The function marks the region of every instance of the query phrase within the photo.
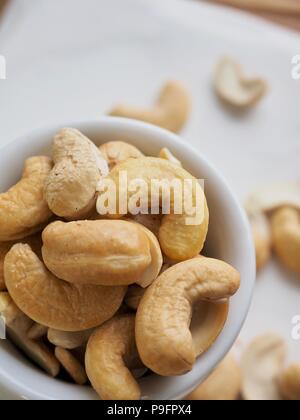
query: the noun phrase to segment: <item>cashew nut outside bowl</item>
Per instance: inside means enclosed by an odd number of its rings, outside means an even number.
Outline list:
[[[135,121],[106,117],[99,120],[81,123],[68,122],[32,133],[17,140],[18,155],[15,152],[17,143],[13,142],[2,147],[0,155],[0,189],[5,192],[18,178],[25,159],[29,156],[49,154],[54,135],[64,126],[75,127],[99,146],[109,141],[122,141],[131,143],[146,155],[157,156],[162,147],[166,147],[179,157],[186,169],[197,178],[206,180],[205,192],[210,208],[210,227],[206,245],[208,254],[228,262],[240,271],[242,280],[240,290],[231,301],[227,322],[215,344],[197,360],[192,371],[188,374],[178,377],[161,377],[151,375],[139,380],[142,398],[159,399],[179,399],[184,397],[209,375],[215,366],[221,362],[237,338],[248,311],[255,279],[255,263],[251,235],[243,210],[220,174],[195,150],[186,142],[184,142],[175,135],[159,128]],[[81,400],[98,399],[96,393],[89,388],[75,386],[52,379],[35,369],[6,341],[0,341],[0,385],[12,398],[43,399],[54,399]],[[237,230],[241,235],[236,235]]]

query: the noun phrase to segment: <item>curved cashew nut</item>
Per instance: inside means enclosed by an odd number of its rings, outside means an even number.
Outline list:
[[[164,159],[171,162],[172,163],[177,165],[181,167],[182,167],[182,165],[180,161],[174,156],[168,148],[162,148],[159,154],[159,158]]]
[[[269,221],[267,217],[264,213],[254,213],[251,215],[249,215],[250,223],[251,223],[254,242],[255,246],[257,271],[260,271],[267,263],[270,260],[272,251],[272,238],[270,226]]]
[[[99,150],[90,140],[77,130],[70,128],[63,129],[55,136],[53,146],[53,158],[55,165],[45,182],[45,196],[51,210],[58,216],[70,219],[83,218],[91,212],[95,204],[95,200],[97,184],[102,176],[106,176],[109,170],[106,162]]]
[[[300,211],[292,208],[283,208],[276,211],[271,217],[271,223],[273,242],[274,249],[281,262],[289,269],[297,273],[300,273]]]
[[[94,388],[101,398],[105,400],[136,400],[140,399],[141,393],[140,388],[129,369],[132,367],[133,363],[138,357],[135,341],[135,315],[122,315],[112,319],[96,330],[90,339],[88,343],[86,354],[86,372]]]
[[[61,331],[50,328],[49,327],[47,335],[48,341],[55,346],[68,350],[72,350],[77,349],[86,345],[90,337],[94,331],[94,328],[92,329],[81,331],[73,332]]]
[[[20,309],[34,321],[51,328],[66,331],[80,331],[95,327],[101,324],[112,317],[120,307],[126,291],[125,287],[78,286],[67,283],[57,278],[50,273],[28,245],[17,244],[10,250],[5,259],[4,267],[5,281],[10,294]]]
[[[220,99],[226,103],[239,109],[243,109],[253,107],[265,95],[267,88],[266,82],[262,79],[245,79],[242,74],[239,64],[229,57],[224,57],[217,66],[214,83],[216,92]]]
[[[43,226],[50,218],[52,214],[43,195],[44,183],[52,168],[51,160],[47,157],[43,156],[40,156],[31,158],[26,161],[22,178],[17,184],[4,193],[0,194],[0,242],[10,241],[23,238],[41,230]]]
[[[19,348],[34,362],[49,374],[54,377],[58,375],[60,370],[60,366],[57,360],[46,345],[42,341],[29,339],[27,335],[28,330],[32,327],[33,321],[27,317],[24,313],[22,313],[12,300],[9,294],[3,291],[0,295],[0,315],[4,318],[9,336],[15,345]]]
[[[242,395],[245,400],[280,400],[280,397],[277,382],[278,376],[282,370],[286,354],[286,347],[283,340],[275,335],[272,334],[268,334],[257,338],[248,346],[241,358],[242,380]]]
[[[144,156],[143,153],[134,146],[128,143],[120,141],[114,141],[103,144],[99,147],[100,151],[107,162],[110,170],[117,165],[122,162],[132,158],[140,158]]]
[[[59,278],[71,283],[84,284],[91,284],[107,286],[127,285],[137,282],[151,263],[150,244],[147,236],[138,225],[125,221],[99,220],[97,221],[82,221],[66,223],[60,222],[53,223],[45,229],[42,236],[44,245],[42,251],[44,261],[49,270]]]
[[[241,375],[240,368],[234,356],[229,354],[217,367],[209,377],[190,394],[186,398],[186,400],[216,401],[233,401],[238,399],[241,387]]]
[[[300,401],[300,363],[296,363],[289,366],[281,375],[279,379],[279,387],[280,393],[285,400]]]
[[[181,185],[183,191],[187,181],[190,181],[189,185],[193,203],[196,208],[192,218],[196,222],[191,224],[187,224],[188,218],[184,207],[185,201],[180,193],[180,196],[177,190],[176,200],[182,205],[181,214],[175,214],[175,199],[174,194],[170,194],[170,214],[163,217],[159,232],[159,239],[162,250],[165,255],[172,260],[177,261],[183,261],[196,256],[200,253],[204,245],[208,229],[209,215],[206,199],[203,191],[197,180],[190,174],[183,169],[165,160],[157,158],[143,158],[124,162],[113,169],[107,178],[116,186],[116,198],[119,199],[120,195],[120,185],[119,180],[122,173],[126,173],[128,182],[128,186],[137,179],[145,181],[146,185],[148,186],[147,191],[140,191],[142,203],[146,201],[150,207],[149,198],[154,202],[161,203],[163,196],[162,187],[155,191],[151,186],[153,180],[160,182],[167,181]],[[100,214],[105,210],[102,207],[102,195],[106,193],[99,193],[97,205],[97,209]],[[128,203],[135,194],[131,191],[127,191]],[[117,210],[119,207],[119,202],[117,202]],[[122,217],[122,215],[116,215],[116,217]],[[149,193],[151,197],[147,197]]]
[[[27,335],[29,339],[36,340],[44,337],[47,336],[48,329],[49,328],[38,323],[34,323],[33,325],[28,331]]]
[[[179,375],[191,370],[201,350],[196,348],[190,329],[192,314],[192,308],[200,301],[216,301],[230,297],[238,290],[240,283],[239,273],[233,268],[224,262],[203,257],[190,260],[176,265],[163,273],[147,290],[138,308],[136,319],[136,342],[141,359],[145,365],[156,373],[165,376]],[[212,330],[207,344],[202,343],[202,350],[206,351],[220,332],[220,327],[216,332]],[[226,322],[222,319],[222,325]]]
[[[157,102],[152,109],[143,109],[131,107],[124,105],[117,106],[111,111],[110,115],[134,119],[144,121],[167,129],[174,132],[179,132],[185,124],[188,118],[191,108],[191,98],[186,88],[179,81],[170,81],[163,87]]]
[[[141,287],[141,286],[136,285],[132,285],[128,287],[128,290],[124,300],[125,304],[131,309],[135,311],[136,311],[140,303],[142,298],[144,295],[146,291],[146,289]]]
[[[88,380],[86,373],[84,368],[76,357],[69,351],[63,348],[57,347],[55,349],[55,356],[61,364],[65,370],[73,380],[77,384],[82,386],[86,384]]]

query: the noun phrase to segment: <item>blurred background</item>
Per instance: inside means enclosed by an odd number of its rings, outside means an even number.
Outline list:
[[[162,85],[171,78],[181,80],[193,95],[193,109],[189,120],[181,135],[203,153],[224,175],[243,204],[251,192],[261,185],[281,181],[299,181],[300,81],[292,77],[292,59],[300,53],[300,0],[218,0],[214,1],[182,0],[0,0],[0,54],[6,58],[6,80],[0,80],[0,145],[33,129],[53,123],[96,118],[106,113],[117,103],[122,102],[144,106],[152,103]],[[259,274],[253,304],[240,339],[246,343],[259,334],[270,330],[280,334],[288,342],[290,359],[300,361],[300,341],[292,338],[292,318],[300,313],[300,286],[298,276],[286,270],[274,259]],[[230,55],[241,64],[246,75],[262,77],[268,83],[268,92],[256,107],[245,113],[234,113],[227,110],[217,99],[213,89],[213,77],[216,65],[224,55]]]

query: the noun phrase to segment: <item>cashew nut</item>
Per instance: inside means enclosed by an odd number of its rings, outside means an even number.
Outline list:
[[[17,244],[10,250],[5,259],[4,268],[6,286],[15,302],[22,311],[34,321],[51,328],[66,331],[80,331],[95,327],[101,324],[112,317],[120,307],[126,291],[126,287],[117,287],[85,286],[69,284],[59,279],[50,273],[28,245]]]
[[[206,237],[208,229],[209,216],[206,199],[203,191],[197,180],[190,174],[183,169],[163,159],[146,157],[145,158],[130,160],[120,164],[111,171],[108,178],[116,186],[117,198],[119,198],[120,192],[119,178],[121,172],[126,172],[129,185],[138,178],[144,181],[148,184],[148,191],[140,191],[141,195],[147,192],[147,197],[142,197],[141,202],[148,201],[148,192],[152,190],[151,197],[151,201],[161,202],[163,194],[161,188],[154,192],[150,182],[154,179],[158,181],[168,181],[172,182],[177,181],[183,185],[186,181],[190,181],[191,185],[191,193],[193,201],[193,205],[200,204],[200,209],[196,205],[196,211],[194,215],[197,221],[194,225],[187,224],[187,215],[183,207],[182,214],[175,214],[174,203],[175,201],[174,194],[170,194],[170,206],[171,214],[165,215],[162,219],[162,223],[159,232],[159,239],[162,250],[165,255],[172,260],[177,261],[183,261],[194,257],[200,253],[203,247]],[[99,193],[97,205],[97,209],[100,214],[103,212],[102,205],[102,193]],[[133,197],[134,193],[128,190],[128,201]],[[179,198],[183,200],[182,193]],[[119,207],[119,203],[117,203],[117,210]],[[120,218],[123,215],[116,215]]]
[[[12,300],[8,293],[2,292],[0,295],[0,314],[5,320],[8,333],[12,341],[34,362],[53,377],[55,377],[59,374],[60,366],[57,360],[45,344],[40,341],[31,340],[27,337],[27,333],[33,322],[24,314],[19,310]]]
[[[49,327],[47,337],[49,342],[55,346],[63,348],[67,350],[73,350],[81,347],[86,345],[91,335],[94,331],[94,329],[84,330],[85,331],[71,332],[61,331],[50,328]]]
[[[279,388],[281,396],[286,400],[296,401],[300,401],[300,363],[296,363],[291,365],[280,375],[279,382]]]
[[[147,236],[138,225],[125,221],[100,220],[96,221],[80,221],[67,223],[59,222],[52,223],[44,231],[42,236],[44,245],[42,251],[44,261],[49,270],[59,278],[72,283],[85,284],[100,284],[105,286],[124,285],[132,284],[138,281],[151,263],[150,243]]]
[[[247,79],[243,76],[239,63],[228,57],[224,57],[217,66],[214,83],[216,92],[220,99],[231,106],[235,107],[239,109],[244,109],[252,107],[259,101],[262,99],[266,92],[267,88],[266,82],[262,79],[257,78],[253,79]]]
[[[73,380],[77,384],[82,386],[86,384],[88,380],[86,373],[84,368],[75,356],[69,351],[63,348],[57,347],[55,349],[55,356],[69,375]]]
[[[274,249],[281,262],[289,269],[297,273],[300,273],[300,210],[287,207],[277,210],[271,217],[271,223],[273,242]]]
[[[283,340],[275,335],[271,334],[267,334],[257,338],[248,346],[241,358],[242,380],[242,395],[245,400],[280,400],[280,397],[277,383],[279,374],[282,370],[286,354],[286,347]]]
[[[149,230],[157,237],[159,236],[159,230],[161,226],[162,215],[150,215],[152,214],[146,215],[142,214],[138,214],[138,215],[131,216],[131,219],[137,223],[142,225],[144,226]]]
[[[172,267],[161,275],[147,290],[137,310],[136,323],[136,342],[141,359],[145,365],[156,373],[165,376],[179,375],[191,370],[201,349],[196,349],[190,329],[193,307],[200,301],[216,301],[230,297],[238,290],[240,283],[240,274],[233,268],[224,262],[202,257],[183,262]],[[207,350],[220,332],[219,326],[215,331],[205,332],[209,338],[207,343],[202,342],[202,351]],[[211,316],[208,320],[211,324]],[[226,322],[222,319],[222,325]]]
[[[17,184],[4,193],[0,194],[0,242],[10,241],[23,238],[32,234],[42,229],[44,225],[50,218],[52,214],[43,195],[43,189],[45,180],[48,176],[51,170],[52,166],[51,160],[47,157],[43,156],[38,156],[26,160],[22,178]]]
[[[178,166],[182,167],[182,165],[180,161],[172,154],[168,148],[162,148],[159,154],[159,158],[167,160],[174,164],[178,165]]]
[[[113,141],[104,144],[99,147],[100,151],[107,162],[110,170],[117,165],[122,162],[132,158],[140,158],[144,156],[143,153],[134,146],[125,142],[117,141]]]
[[[218,401],[233,401],[238,399],[241,387],[241,375],[240,368],[235,358],[232,354],[229,354],[218,366],[210,376],[190,394],[186,398],[186,400]]]
[[[272,238],[271,231],[268,218],[264,213],[254,213],[251,215],[249,215],[250,223],[251,223],[254,242],[255,246],[257,271],[260,271],[267,263],[270,260],[272,251]]]
[[[42,325],[38,323],[34,323],[33,325],[28,331],[27,335],[29,339],[36,340],[46,336],[48,331],[48,327]]]
[[[56,215],[70,219],[76,219],[83,218],[91,212],[95,204],[95,200],[97,184],[102,176],[106,176],[109,170],[106,162],[99,150],[90,140],[77,130],[70,128],[63,129],[55,136],[53,146],[53,158],[55,165],[45,182],[45,196],[50,208]]]
[[[110,115],[134,119],[144,121],[167,129],[174,132],[179,132],[185,124],[188,118],[191,108],[191,99],[186,87],[177,81],[169,81],[161,90],[157,103],[150,109],[143,109],[132,107],[125,105],[116,106],[111,112]]]
[[[112,319],[97,329],[90,339],[88,343],[86,354],[86,370],[88,377],[96,391],[103,400],[139,400],[141,395],[140,387],[130,371],[138,356],[135,341],[135,315],[122,315]]]
[[[146,289],[141,287],[142,286],[134,285],[129,286],[129,287],[126,295],[124,301],[129,308],[136,311],[140,303],[142,298],[145,293]]]

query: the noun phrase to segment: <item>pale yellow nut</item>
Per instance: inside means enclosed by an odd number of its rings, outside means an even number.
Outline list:
[[[253,236],[256,254],[256,259],[257,271],[259,271],[267,264],[271,257],[272,251],[272,238],[270,225],[269,221],[267,217],[264,213],[257,213],[249,216],[252,229]]]
[[[125,304],[131,309],[136,311],[140,303],[142,298],[145,293],[146,289],[141,287],[141,286],[136,285],[132,285],[128,287],[128,290],[124,300]]]
[[[122,105],[117,106],[111,111],[110,115],[134,119],[144,121],[167,129],[174,132],[179,132],[184,126],[189,116],[191,109],[191,98],[189,93],[184,85],[177,81],[170,81],[164,85],[160,93],[157,103],[152,108],[144,109]]]
[[[281,263],[287,267],[290,270],[300,274],[300,211],[296,209],[287,207],[275,211],[271,218],[272,237],[274,250]]]
[[[127,215],[131,218],[129,219],[134,221],[137,223],[142,225],[152,232],[157,238],[159,234],[159,230],[161,226],[162,216],[160,215],[143,214],[139,214],[137,215]]]
[[[112,197],[112,199],[117,198],[117,211],[119,210],[120,188],[119,177],[126,172],[128,187],[137,180],[142,180],[147,189],[140,189],[139,194],[140,203],[146,203],[150,208],[152,203],[159,205],[164,197],[170,198],[170,214],[164,215],[159,231],[159,240],[163,253],[170,259],[176,261],[183,261],[196,256],[200,253],[203,248],[208,230],[209,214],[206,199],[203,191],[198,181],[190,174],[180,167],[162,159],[156,158],[142,158],[140,159],[130,160],[120,164],[112,170],[107,178],[108,181],[116,186],[117,197]],[[171,187],[171,192],[168,197],[163,188],[156,188],[161,181],[166,185],[166,181],[175,185],[175,189]],[[100,191],[97,203],[97,209],[100,214],[104,212],[103,205],[103,199],[108,194]],[[136,193],[128,188],[127,195],[128,202],[121,205],[130,203]],[[183,200],[183,195],[178,187],[190,193],[190,200]],[[192,210],[188,206],[189,202],[194,208],[194,213],[188,216],[186,210]],[[123,214],[109,215],[107,216],[121,218]],[[174,214],[176,209],[180,214]],[[181,208],[175,208],[180,204]],[[126,211],[126,204],[124,210]]]
[[[75,285],[62,281],[49,272],[37,256],[28,245],[17,244],[10,250],[5,259],[4,266],[5,280],[8,291],[19,308],[34,321],[51,328],[66,331],[80,331],[95,327],[103,323],[114,315],[120,307],[126,292],[126,287],[108,287],[81,285]]]
[[[77,384],[82,386],[86,384],[88,380],[86,373],[84,368],[79,361],[70,351],[56,346],[55,351],[55,356],[69,375],[73,380]]]
[[[229,354],[217,367],[211,375],[190,394],[186,398],[186,400],[216,401],[233,401],[238,399],[241,387],[241,374],[239,365],[233,355]]]
[[[48,329],[49,328],[45,326],[38,323],[34,323],[33,325],[28,331],[27,335],[29,339],[36,340],[41,338],[47,336]]]
[[[86,353],[86,372],[95,390],[103,400],[139,400],[141,395],[140,387],[132,374],[130,370],[138,357],[135,341],[135,315],[122,315],[112,319],[96,330],[89,340]]]
[[[142,152],[134,146],[128,143],[120,141],[113,141],[104,144],[99,147],[100,151],[107,162],[109,166],[110,170],[118,164],[129,159],[136,158],[140,158],[144,156]]]
[[[278,377],[283,368],[284,361],[286,357],[286,346],[283,340],[279,337],[273,334],[266,334],[253,340],[244,352],[241,359],[242,381],[242,395],[245,400],[281,400],[278,387]]]
[[[279,380],[279,390],[282,397],[286,400],[296,401],[300,401],[300,363],[296,363],[291,365],[280,375]]]
[[[12,300],[8,293],[4,292],[0,292],[0,315],[5,319],[7,330],[9,337],[17,347],[19,347],[30,359],[44,370],[51,376],[55,377],[59,374],[60,366],[58,362],[50,350],[42,341],[36,340],[32,340],[27,337],[28,330],[32,327],[33,321],[26,316],[25,314],[21,312]]]
[[[48,176],[52,168],[52,163],[49,157],[42,156],[37,156],[26,160],[22,178],[18,183],[6,192],[0,194],[0,242],[10,241],[23,238],[41,230],[46,222],[49,220],[52,214],[43,195],[43,189],[45,180]]]
[[[61,331],[49,328],[47,334],[48,341],[55,346],[63,348],[67,350],[72,350],[77,349],[86,345],[91,335],[94,331],[94,328],[88,330],[73,332]]]
[[[80,221],[67,223],[56,222],[48,226],[44,231],[42,236],[44,245],[42,250],[44,262],[50,271],[60,278],[71,283],[109,286],[126,285],[136,283],[151,263],[150,243],[147,236],[138,225],[125,221],[99,220],[97,221]]]
[[[170,161],[170,162],[175,164],[181,167],[182,167],[182,165],[180,161],[176,158],[168,148],[162,148],[160,152],[158,157],[162,159],[164,159]]]
[[[219,63],[216,70],[214,81],[215,90],[220,99],[225,102],[225,103],[238,109],[246,109],[254,106],[265,96],[267,89],[267,85],[265,81],[259,78],[247,79],[243,76],[240,66],[236,61],[228,57],[224,57]]]
[[[206,340],[201,340],[196,329],[194,329],[197,339],[195,343],[190,329],[193,309],[200,301],[217,301],[228,298],[236,293],[240,284],[240,274],[233,268],[224,262],[203,257],[194,259],[175,265],[166,271],[148,288],[141,301],[137,311],[136,324],[136,339],[138,349],[141,359],[145,365],[156,373],[163,376],[171,376],[183,374],[191,370],[198,356],[210,347],[219,334],[225,322],[227,315],[227,308],[223,311],[225,315],[220,317],[220,323],[214,323],[211,314],[208,318],[208,322],[212,327],[211,332],[206,328],[207,324],[199,326],[205,334]],[[220,311],[220,307],[216,307],[216,314]]]
[[[64,128],[55,136],[53,144],[53,158],[55,165],[45,182],[45,197],[51,210],[58,216],[70,219],[78,219],[86,217],[93,209],[95,205],[95,198],[97,186],[101,176],[106,176],[108,172],[108,167],[98,148],[90,140],[77,130],[72,128]]]

